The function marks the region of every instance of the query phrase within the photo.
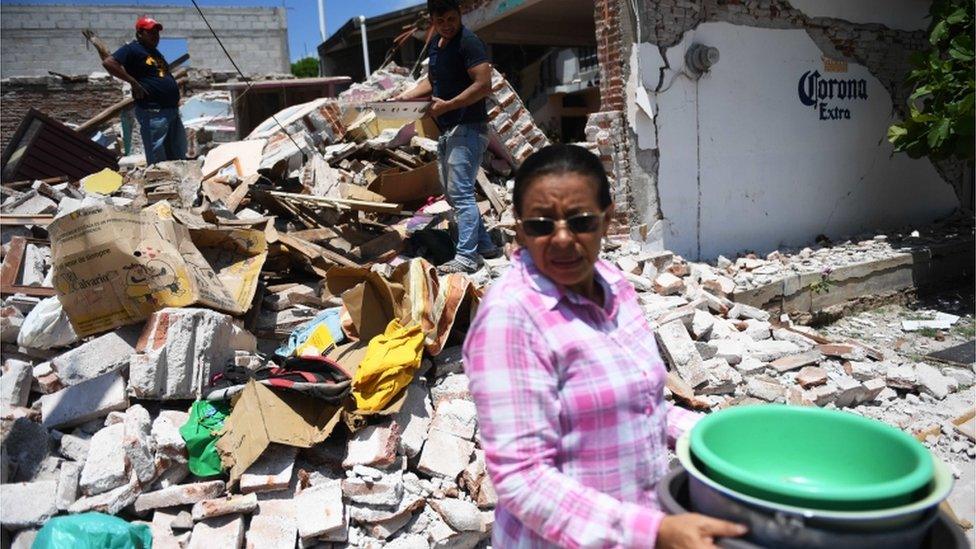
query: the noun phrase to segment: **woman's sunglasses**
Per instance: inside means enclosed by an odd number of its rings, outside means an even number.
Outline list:
[[[598,230],[600,226],[600,221],[603,216],[603,212],[599,213],[583,213],[574,215],[562,220],[556,220],[551,218],[543,217],[526,218],[519,220],[525,234],[532,237],[538,237],[551,235],[556,229],[557,224],[564,223],[570,231],[576,234],[587,233],[591,233]]]

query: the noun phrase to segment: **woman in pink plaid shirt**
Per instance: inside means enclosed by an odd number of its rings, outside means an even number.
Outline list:
[[[520,249],[513,257],[512,268],[492,286],[480,307],[464,344],[464,361],[480,420],[481,437],[489,472],[498,494],[492,545],[501,549],[551,547],[714,547],[713,537],[743,535],[745,527],[696,514],[668,516],[659,509],[654,488],[668,468],[667,446],[698,420],[698,414],[674,407],[662,400],[666,371],[632,285],[614,267],[597,257],[613,213],[608,180],[599,158],[577,145],[552,145],[529,157],[517,171],[513,198]]]

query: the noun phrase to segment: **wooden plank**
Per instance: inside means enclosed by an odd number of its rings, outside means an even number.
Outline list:
[[[4,214],[0,216],[0,225],[5,226],[44,225],[50,224],[54,218],[54,214],[28,215],[10,215]]]
[[[284,233],[279,235],[279,241],[283,244],[294,249],[299,253],[311,259],[321,257],[331,262],[343,266],[360,268],[361,265],[339,254],[307,241]]]
[[[402,205],[391,203],[365,201],[350,199],[346,199],[308,195],[278,191],[260,191],[268,194],[276,198],[294,201],[325,205],[334,205],[351,209],[366,211],[372,211],[382,213],[399,213],[402,209]]]
[[[495,191],[492,184],[488,179],[483,169],[478,169],[477,182],[479,187],[489,200],[493,208],[500,217],[503,214],[505,210],[504,204]]]
[[[311,229],[300,231],[293,231],[288,234],[294,237],[313,242],[321,240],[326,240],[334,238],[338,236],[337,232],[330,228],[319,228],[317,229]]]

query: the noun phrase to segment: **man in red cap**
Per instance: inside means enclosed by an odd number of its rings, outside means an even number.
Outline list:
[[[187,148],[186,134],[179,113],[180,90],[167,62],[157,48],[163,26],[151,17],[143,16],[136,21],[136,40],[124,45],[111,55],[103,58],[103,67],[112,75],[130,84],[135,102],[135,115],[140,124],[147,165],[167,160],[185,160]]]

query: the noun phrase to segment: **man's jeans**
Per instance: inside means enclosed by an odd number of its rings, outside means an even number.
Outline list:
[[[167,160],[185,160],[187,149],[186,134],[177,108],[144,109],[136,106],[134,110],[137,119],[140,125],[140,132],[144,146],[147,165]]]
[[[480,263],[479,251],[485,251],[495,248],[483,223],[475,198],[475,188],[478,171],[488,143],[487,124],[459,124],[442,134],[438,141],[439,169],[440,179],[445,186],[448,200],[454,209],[458,227],[458,240],[455,257],[465,262],[476,265]]]

